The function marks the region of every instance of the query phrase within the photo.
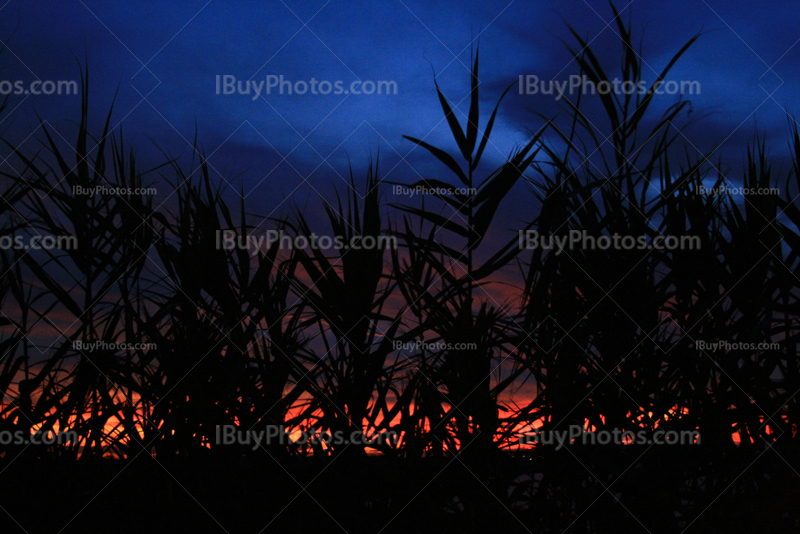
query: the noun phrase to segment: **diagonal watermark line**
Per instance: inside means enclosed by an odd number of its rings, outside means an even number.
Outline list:
[[[139,70],[131,77],[131,79],[135,78],[141,70],[146,69],[148,64],[154,60],[190,23],[214,0],[208,0],[178,31],[145,63],[141,66]]]

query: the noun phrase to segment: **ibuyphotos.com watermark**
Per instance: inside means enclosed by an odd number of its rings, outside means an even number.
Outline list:
[[[570,425],[568,430],[559,431],[555,430],[551,431],[539,430],[520,434],[519,444],[540,444],[550,446],[555,445],[558,451],[565,445],[570,445],[579,442],[584,445],[591,444],[607,445],[611,444],[616,445],[700,445],[700,431],[694,430],[670,431],[658,430],[653,431],[643,430],[635,432],[620,429],[591,431],[579,425]]]
[[[696,186],[695,190],[698,195],[720,196],[725,195],[737,196],[741,195],[754,196],[769,195],[776,196],[780,194],[780,190],[777,188],[758,188],[736,187],[730,187],[724,184],[717,187],[706,188],[705,186],[701,185]]]
[[[153,350],[157,349],[157,344],[153,343],[131,343],[121,342],[109,343],[101,340],[89,342],[78,340],[72,342],[72,349],[84,352],[105,351],[142,350]]]
[[[100,185],[89,187],[85,187],[76,185],[72,187],[72,196],[93,196],[97,195],[106,196],[151,196],[157,194],[157,189],[153,187],[145,188],[136,188],[112,187],[104,185]]]
[[[79,87],[77,81],[73,80],[36,80],[29,82],[18,80],[13,81],[9,80],[0,80],[0,96],[15,95],[15,96],[26,95],[77,95],[79,92]]]
[[[353,236],[349,239],[339,236],[318,235],[312,232],[309,236],[301,235],[290,235],[278,230],[268,230],[262,235],[239,235],[235,230],[216,230],[216,248],[224,250],[247,250],[252,255],[269,250],[275,243],[281,250],[337,250],[341,251],[356,250],[378,250],[397,249],[398,245],[397,237],[381,235],[377,236]]]
[[[13,431],[4,430],[0,432],[0,445],[58,445],[78,443],[80,440],[77,432],[73,431],[42,431],[40,430],[32,433],[19,430]]]
[[[724,341],[709,342],[702,340],[698,340],[695,344],[695,349],[703,351],[715,352],[718,350],[722,352],[741,351],[753,351],[780,350],[780,343],[774,342],[751,343],[745,342],[734,342]]]
[[[461,195],[469,197],[474,195],[478,191],[474,188],[451,188],[431,187],[419,184],[414,186],[394,185],[391,192],[396,196],[408,196],[413,197],[419,195],[429,195],[448,196]]]
[[[398,85],[396,81],[384,80],[356,80],[348,83],[341,80],[318,80],[312,77],[308,80],[286,80],[283,75],[268,75],[264,80],[240,80],[234,75],[216,75],[215,82],[216,95],[244,95],[251,96],[252,100],[257,100],[261,97],[274,94],[283,95],[392,95],[398,94]]]
[[[5,250],[77,250],[78,246],[78,241],[77,236],[28,235],[4,235],[0,237],[0,249]]]
[[[244,430],[235,425],[217,425],[215,431],[215,445],[232,446],[230,445],[248,446],[255,450],[262,446],[269,445],[291,446],[314,445],[326,444],[332,446],[351,445],[373,447],[386,444],[392,446],[396,445],[399,440],[399,434],[392,431],[385,431],[369,437],[359,430],[354,430],[350,432],[340,431],[309,432],[303,431],[293,440],[291,436],[297,432],[288,432],[283,425],[267,425],[264,430]]]
[[[393,350],[408,352],[423,350],[434,352],[446,350],[474,350],[478,347],[476,343],[452,343],[440,341],[436,342],[428,342],[423,340],[419,340],[408,342],[393,340],[392,343]]]
[[[518,242],[519,250],[533,250],[537,249],[554,250],[557,256],[566,250],[580,249],[585,250],[697,250],[701,248],[700,236],[670,236],[658,235],[650,239],[645,235],[635,236],[618,234],[595,236],[589,235],[587,231],[571,230],[568,235],[557,236],[551,235],[541,235],[535,230],[520,230]]]
[[[602,81],[596,84],[585,75],[571,75],[568,80],[544,80],[535,75],[519,75],[518,87],[520,95],[541,95],[555,96],[557,101],[563,97],[577,94],[588,95],[605,95],[612,94],[620,96],[646,95],[650,89],[650,84],[643,80],[636,83],[630,80],[617,79]],[[655,85],[654,91],[655,95],[701,95],[701,83],[695,80],[667,81],[662,80]]]

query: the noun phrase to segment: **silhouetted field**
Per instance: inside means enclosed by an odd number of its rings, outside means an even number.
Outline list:
[[[764,140],[755,135],[744,168],[722,176],[723,163],[684,149],[689,100],[660,103],[653,87],[646,94],[564,98],[566,113],[531,125],[531,138],[488,174],[481,165],[498,108],[479,110],[479,58],[475,51],[469,114],[462,116],[435,87],[454,142],[437,148],[410,132],[407,139],[441,163],[441,174],[411,185],[437,190],[421,202],[387,202],[379,159],[336,198],[311,208],[326,212],[328,228],[315,228],[303,208],[281,218],[259,217],[213,176],[200,150],[191,162],[164,157],[160,167],[144,169],[113,123],[89,124],[89,68],[82,73],[83,95],[77,136],[67,146],[44,122],[31,140],[2,139],[13,154],[3,169],[2,236],[75,236],[75,246],[37,250],[1,249],[0,432],[70,430],[78,440],[54,445],[0,444],[2,532],[258,532],[314,530],[356,532],[718,532],[793,532],[800,527],[797,423],[800,364],[797,357],[798,313],[800,134],[793,118],[787,117],[794,164],[788,171],[774,169]],[[678,445],[573,443],[562,447],[519,444],[520,432],[565,430],[575,425],[598,431],[697,431],[702,439]],[[225,445],[215,441],[223,424],[246,431],[281,425],[292,431],[396,436],[370,448],[356,443]],[[671,248],[577,247],[558,253],[538,247],[522,251],[519,231],[566,239],[584,230],[588,236],[689,236],[699,246]],[[278,241],[257,251],[219,246],[224,236],[262,235],[269,230],[312,240],[312,234],[339,237],[344,244],[391,237],[398,246],[337,250],[283,247]],[[486,239],[504,200],[522,182],[532,197],[526,224],[505,233],[505,241]],[[638,85],[643,71],[629,28],[620,22],[622,70],[613,74]],[[595,85],[610,79],[586,42],[573,31],[574,58]],[[75,187],[145,188],[156,184],[166,201],[149,194],[78,195]],[[779,194],[710,195],[700,192],[732,183],[755,191],[778,187]],[[606,121],[596,126],[582,111],[587,105],[602,106]],[[677,51],[661,78],[694,42]]]

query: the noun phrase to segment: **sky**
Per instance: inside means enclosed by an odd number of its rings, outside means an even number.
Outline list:
[[[163,151],[176,156],[190,157],[195,134],[204,153],[209,155],[213,171],[256,205],[259,213],[279,215],[292,204],[315,203],[346,187],[350,163],[358,176],[379,153],[383,180],[408,183],[447,172],[402,136],[410,135],[457,153],[434,90],[434,73],[443,92],[464,115],[468,107],[470,57],[480,47],[481,128],[504,88],[524,75],[563,82],[578,73],[564,42],[573,43],[566,24],[588,39],[608,71],[616,73],[620,55],[619,34],[608,3],[568,0],[559,2],[490,0],[462,2],[395,0],[373,2],[328,0],[122,2],[9,0],[0,8],[0,37],[8,47],[0,56],[0,81],[79,81],[81,64],[88,67],[93,122],[99,130],[116,92],[113,122],[134,144],[145,161]],[[699,82],[700,94],[666,95],[656,105],[663,109],[682,98],[691,100],[693,117],[706,116],[686,131],[687,147],[726,159],[734,181],[747,145],[756,131],[766,136],[775,155],[786,154],[787,112],[800,112],[797,87],[800,70],[800,4],[781,1],[762,6],[751,2],[727,0],[618,1],[622,19],[633,24],[635,41],[641,41],[646,79],[650,84],[680,46],[700,31],[704,34],[672,71],[668,80]],[[37,115],[66,140],[72,138],[81,100],[77,95],[12,95],[11,107],[0,118],[0,133],[34,151]],[[483,167],[485,172],[502,163],[515,146],[543,124],[539,114],[551,117],[565,111],[554,95],[521,95],[515,86],[503,102]],[[311,80],[342,84],[387,82],[397,94],[286,94]],[[224,76],[246,83],[285,80],[284,93],[217,94]],[[530,196],[521,183],[504,212],[510,219],[530,220]]]

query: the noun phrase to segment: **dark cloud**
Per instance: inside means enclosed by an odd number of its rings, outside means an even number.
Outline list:
[[[423,137],[434,144],[453,147],[433,89],[432,71],[436,71],[442,89],[466,113],[470,56],[480,35],[483,121],[505,87],[521,75],[534,74],[543,80],[567,80],[578,69],[559,39],[571,41],[565,22],[587,37],[611,73],[619,64],[620,45],[608,3],[569,0],[557,4],[533,1],[425,2],[414,0],[379,2],[302,1],[270,2],[175,2],[165,5],[142,2],[25,2],[12,0],[3,8],[0,34],[5,38],[17,29],[0,61],[2,80],[78,80],[77,59],[89,58],[93,109],[99,121],[118,89],[115,118],[143,150],[150,150],[150,139],[169,153],[187,153],[196,129],[207,153],[214,153],[214,167],[235,176],[245,190],[262,191],[265,207],[279,204],[305,175],[320,194],[347,175],[348,160],[360,171],[379,150],[393,179],[409,181],[440,171],[420,150],[401,138],[405,134]],[[756,126],[776,140],[778,153],[785,146],[786,112],[800,109],[797,93],[800,31],[795,24],[800,6],[785,1],[758,7],[749,2],[693,1],[656,2],[643,0],[623,6],[622,19],[633,22],[637,42],[641,38],[646,80],[653,81],[675,51],[698,30],[707,32],[672,71],[671,79],[699,81],[701,94],[667,96],[653,108],[657,112],[682,97],[692,100],[694,115],[711,114],[685,133],[688,141],[704,154],[716,148],[723,157],[738,161]],[[217,75],[259,82],[278,75],[289,81],[339,80],[346,86],[357,79],[397,83],[397,95],[244,95],[216,95]],[[499,163],[540,121],[535,114],[556,115],[564,106],[548,95],[523,96],[512,90],[500,112],[493,145],[487,149],[487,163]],[[27,129],[36,122],[34,110],[66,136],[80,104],[76,96],[16,96],[15,111],[3,119],[2,130]]]

